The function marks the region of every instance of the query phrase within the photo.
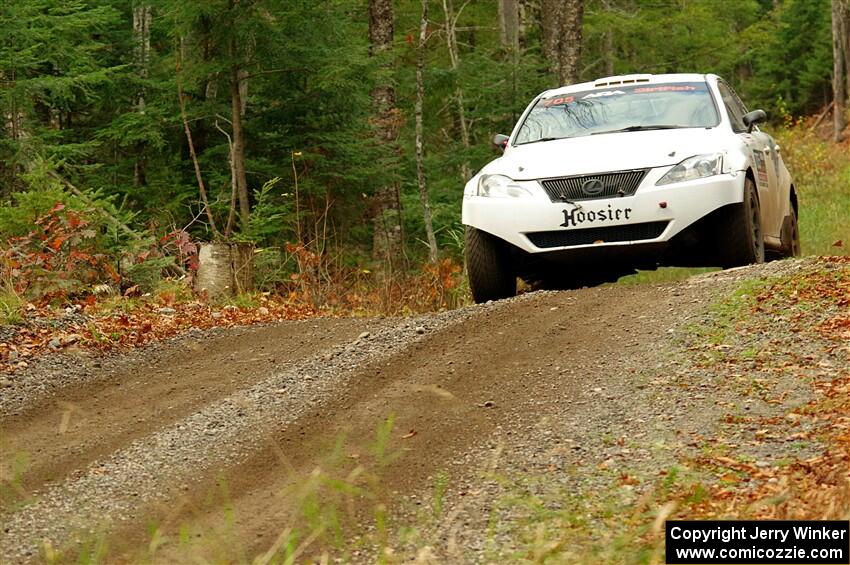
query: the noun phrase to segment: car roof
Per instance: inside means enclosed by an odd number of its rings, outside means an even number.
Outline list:
[[[635,84],[660,84],[674,82],[703,82],[715,75],[692,73],[677,73],[673,74],[633,74],[602,77],[592,81],[565,86],[545,91],[541,96],[546,97],[574,92],[593,90],[597,88],[604,88]]]

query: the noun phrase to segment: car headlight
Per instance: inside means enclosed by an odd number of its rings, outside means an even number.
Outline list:
[[[492,197],[497,198],[523,198],[533,196],[532,192],[507,176],[495,174],[481,176],[478,183],[478,196]]]
[[[656,182],[656,185],[663,185],[698,179],[717,175],[722,172],[723,162],[723,157],[722,153],[709,154],[694,156],[686,159],[672,168]]]

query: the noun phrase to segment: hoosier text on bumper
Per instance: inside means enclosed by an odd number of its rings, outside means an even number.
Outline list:
[[[580,224],[597,222],[611,221],[624,219],[628,221],[633,210],[630,208],[614,208],[609,203],[606,209],[595,211],[585,211],[579,206],[571,210],[563,210],[565,221],[560,225],[563,227],[573,227]]]
[[[796,526],[791,529],[773,528],[757,526],[750,528],[743,526],[728,528],[718,526],[704,529],[684,529],[676,525],[669,533],[673,539],[685,539],[697,542],[720,541],[726,543],[732,540],[776,540],[785,543],[792,532],[795,540],[840,540],[845,539],[845,530],[826,527]]]

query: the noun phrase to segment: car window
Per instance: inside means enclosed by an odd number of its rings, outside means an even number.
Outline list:
[[[740,133],[746,131],[747,127],[744,122],[743,117],[746,113],[746,109],[738,96],[726,83],[719,81],[718,88],[721,94],[721,97],[729,115],[733,131]]]
[[[554,95],[540,99],[528,115],[519,129],[515,143],[521,144],[550,139],[577,137],[588,135],[642,129],[713,127],[719,124],[719,116],[706,82],[683,82],[679,83],[649,84],[620,86],[605,90],[601,89]]]

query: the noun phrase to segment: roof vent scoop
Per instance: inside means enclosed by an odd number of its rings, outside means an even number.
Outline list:
[[[635,74],[631,75],[613,76],[598,79],[594,84],[595,87],[607,87],[621,85],[641,83],[645,83],[651,81],[652,75],[650,74]]]

